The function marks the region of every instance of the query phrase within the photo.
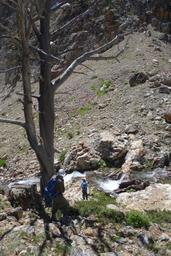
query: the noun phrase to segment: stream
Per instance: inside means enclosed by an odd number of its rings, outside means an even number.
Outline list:
[[[103,174],[92,171],[81,173],[77,171],[73,172],[64,176],[64,181],[66,186],[71,183],[75,181],[81,181],[82,178],[86,178],[89,182],[89,183],[94,185],[99,189],[107,193],[111,193],[118,189],[120,184],[125,181],[128,181],[128,175],[123,174],[120,179],[115,180],[113,179],[104,177]],[[147,180],[153,183],[155,182],[164,181],[168,184],[170,179],[171,181],[171,172],[168,172],[166,168],[156,168],[158,169],[147,171],[141,171],[135,172],[135,171],[130,174],[130,179],[132,180],[134,179]],[[31,177],[26,179],[15,181],[10,183],[8,186],[10,188],[16,185],[32,185],[37,184],[35,185],[39,186],[40,178],[38,177]]]
[[[89,182],[94,184],[95,185],[101,190],[108,193],[112,192],[118,188],[119,188],[119,184],[123,181],[125,176],[123,175],[119,180],[115,180],[107,178],[104,178],[100,175],[94,172],[89,172],[81,173],[77,171],[75,171],[73,172],[65,175],[64,178],[65,185],[67,185],[72,182],[80,180],[80,183],[82,178],[87,178]],[[9,189],[10,188],[16,185],[39,185],[40,179],[39,177],[31,177],[29,178],[12,182],[8,184]]]

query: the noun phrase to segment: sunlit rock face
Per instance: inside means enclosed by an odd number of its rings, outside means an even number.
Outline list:
[[[143,211],[146,210],[166,210],[171,211],[171,185],[167,184],[153,184],[149,186],[145,189],[146,190],[136,192],[120,194],[117,199],[117,203],[121,206],[126,210],[130,210],[130,209]]]

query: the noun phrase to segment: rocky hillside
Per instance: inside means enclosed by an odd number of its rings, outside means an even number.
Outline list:
[[[28,144],[24,131],[11,125],[1,124],[0,145],[0,255],[51,255],[92,256],[96,255],[105,256],[134,256],[138,255],[151,256],[171,256],[171,175],[170,160],[171,128],[169,123],[171,98],[171,47],[170,43],[171,23],[170,1],[125,1],[101,1],[88,23],[83,22],[74,30],[70,29],[63,34],[55,32],[59,23],[64,24],[66,15],[73,16],[80,11],[80,5],[76,5],[78,1],[74,1],[75,8],[71,9],[65,8],[61,16],[53,13],[52,22],[52,31],[53,53],[57,54],[65,49],[78,48],[77,41],[82,46],[81,50],[64,55],[69,62],[84,50],[88,50],[91,42],[97,46],[112,37],[117,33],[125,33],[125,39],[118,45],[105,52],[97,60],[87,60],[83,66],[79,66],[71,76],[56,93],[55,102],[56,113],[55,134],[55,150],[56,165],[63,165],[69,174],[75,171],[87,171],[87,178],[90,184],[89,200],[85,202],[81,200],[80,185],[80,177],[66,184],[65,196],[72,206],[70,219],[62,227],[60,222],[50,223],[49,215],[50,209],[43,209],[39,204],[40,198],[33,185],[15,187],[6,188],[9,182],[39,175],[39,166],[33,153]],[[4,85],[5,76],[1,75],[0,104],[0,116],[20,119],[23,115],[21,104],[15,92],[21,91],[20,81],[9,96],[10,87]],[[107,188],[97,185],[98,178],[105,182],[118,182],[117,188]],[[55,75],[61,73],[61,66],[51,68]],[[34,92],[37,88],[36,76],[37,70],[35,64]],[[4,53],[4,45],[1,43],[1,57]],[[35,120],[38,119],[35,101]],[[3,11],[2,16],[13,15]]]

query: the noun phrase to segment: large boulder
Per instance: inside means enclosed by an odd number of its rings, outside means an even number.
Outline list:
[[[143,157],[145,153],[144,147],[143,145],[143,141],[141,140],[135,140],[131,142],[130,148],[126,156],[124,164],[122,166],[122,172],[125,173],[130,172],[132,170],[140,170],[144,167],[141,164]]]
[[[37,192],[36,185],[25,185],[27,184],[22,185],[18,184],[14,184],[10,189],[8,195],[8,199],[13,207],[17,207],[19,206],[24,210],[32,208],[36,208],[35,207],[39,199]]]
[[[84,142],[80,142],[79,144],[74,146],[71,150],[66,156],[64,162],[64,168],[69,171],[79,170],[80,171],[85,171],[94,169],[98,168],[99,160],[100,162],[100,157],[93,149],[90,145],[88,145]]]
[[[126,142],[125,145],[123,141],[122,144],[118,139],[118,138],[108,131],[103,131],[105,132],[100,133],[98,137],[94,142],[94,146],[96,151],[100,154],[101,159],[102,159],[106,162],[114,166],[121,166],[123,163],[124,162],[127,151],[126,146]]]
[[[124,162],[127,151],[126,147],[127,141],[123,141],[123,139],[121,143],[118,138],[108,131],[104,131],[104,132],[95,135],[95,137],[93,138],[88,142],[83,141],[73,147],[72,148],[70,152],[66,155],[64,162],[64,168],[69,171],[79,170],[80,171],[84,171],[96,169],[100,166],[101,160],[103,160],[107,165],[114,166],[121,166]]]
[[[125,193],[119,194],[119,195],[116,200],[118,204],[126,210],[131,210],[129,209],[142,211],[147,210],[166,210],[171,211],[171,185],[169,184],[153,184],[149,186],[144,190],[130,193]]]

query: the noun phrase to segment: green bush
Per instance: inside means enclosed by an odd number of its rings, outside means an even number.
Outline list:
[[[118,223],[122,223],[124,221],[125,217],[124,213],[119,211],[111,210],[113,209],[102,208],[97,214],[98,217],[101,218],[106,218],[112,221],[113,222]]]
[[[100,85],[97,85],[97,87],[94,83],[91,87],[91,90],[95,92],[96,96],[102,96],[104,95],[110,90],[112,83],[110,80],[101,80],[101,81]]]
[[[63,244],[60,244],[59,242],[57,242],[55,248],[55,253],[58,255],[69,255],[71,248],[70,249],[69,245],[65,244],[67,245]]]
[[[108,196],[101,192],[102,193],[95,193],[92,199],[88,201],[80,201],[76,202],[75,206],[81,216],[86,216],[93,215],[100,219],[101,219],[104,221],[106,219],[110,220],[111,222],[122,223],[125,217],[123,213],[118,211],[115,211],[111,209],[108,209],[107,206],[109,204],[114,204],[116,200]]]
[[[98,168],[105,169],[107,166],[106,162],[102,159],[100,159],[98,163]]]
[[[4,159],[0,159],[0,167],[6,167],[6,160]]]
[[[163,210],[165,211],[148,211],[147,214],[151,222],[160,224],[161,223],[171,223],[171,211],[167,211]]]
[[[136,228],[140,228],[143,227],[148,228],[150,225],[150,221],[148,217],[145,213],[133,210],[129,212],[128,212],[126,216],[126,220],[127,224],[132,226]]]
[[[86,104],[80,108],[79,109],[78,111],[81,116],[83,116],[89,112],[91,110],[92,106],[90,103],[88,103]]]
[[[77,210],[78,208],[79,214],[82,216],[86,216],[84,217],[91,215],[91,214],[96,215],[97,215],[98,211],[100,210],[100,206],[93,200],[88,200],[90,201],[80,201],[76,202],[75,206],[76,208]]]
[[[167,249],[171,250],[171,242],[168,242],[166,245]]]
[[[72,139],[74,136],[74,134],[70,131],[71,132],[67,132],[67,137],[68,139]]]
[[[65,149],[61,151],[59,155],[59,160],[62,164],[64,162],[67,151],[66,149]]]

